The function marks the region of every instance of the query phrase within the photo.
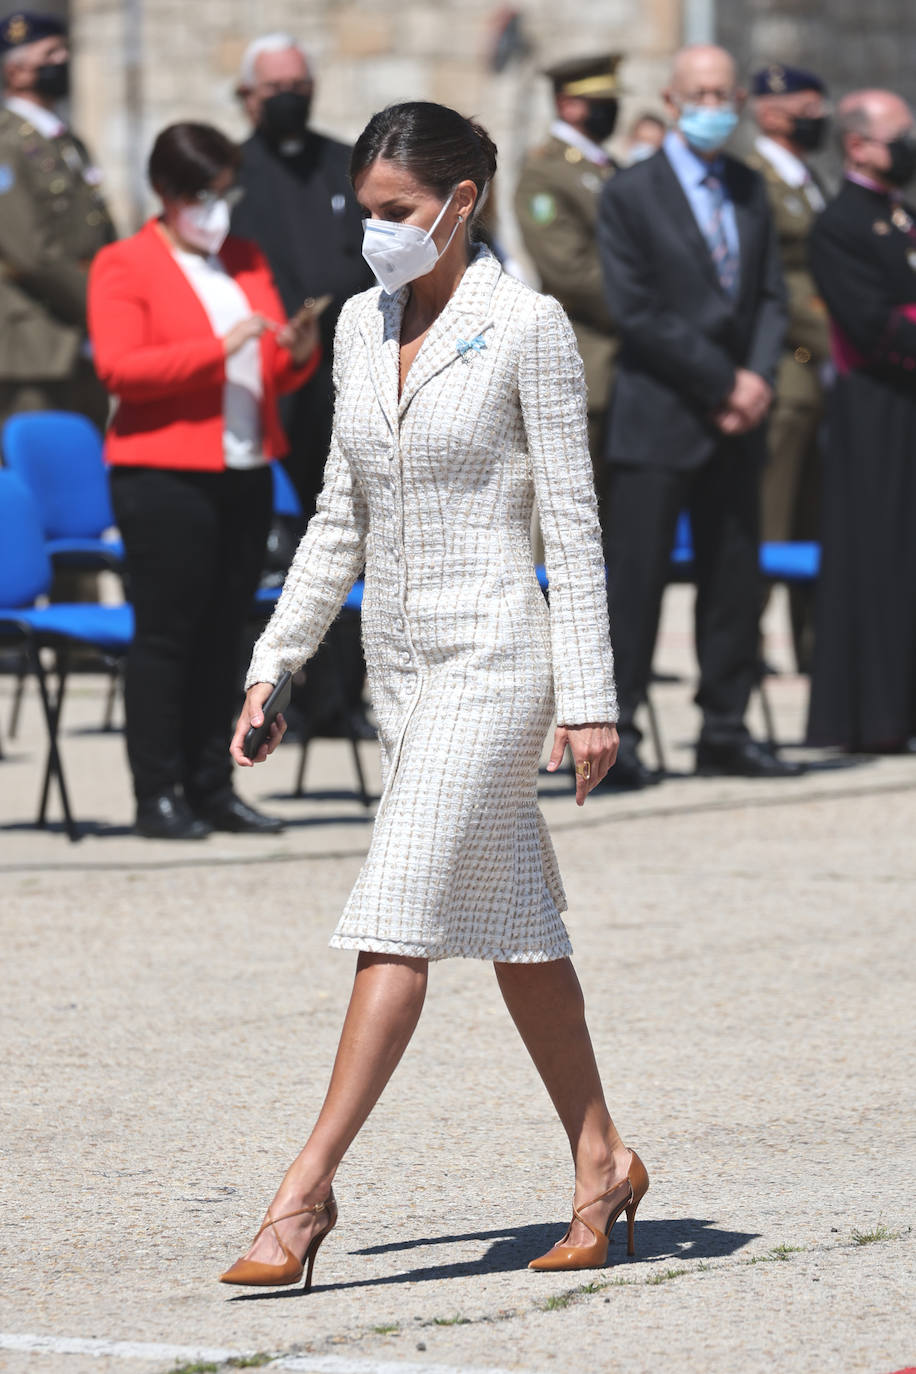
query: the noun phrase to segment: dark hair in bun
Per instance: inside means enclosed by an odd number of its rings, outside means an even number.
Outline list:
[[[390,106],[374,115],[357,140],[351,156],[350,175],[352,182],[379,158],[391,161],[408,171],[420,183],[444,199],[460,181],[472,180],[477,188],[476,210],[481,207],[484,188],[496,173],[497,149],[484,128],[451,108],[432,102],[415,101]]]

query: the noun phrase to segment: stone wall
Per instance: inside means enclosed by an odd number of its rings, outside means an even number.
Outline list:
[[[735,53],[746,72],[771,61],[786,62],[814,69],[825,76],[832,93],[840,94],[866,85],[893,88],[916,106],[916,5],[913,0],[718,0],[716,24],[717,39]]]
[[[679,43],[681,0],[580,0],[573,14],[561,11],[555,0],[529,0],[519,7],[530,51],[497,74],[490,62],[502,7],[492,0],[262,0],[256,7],[249,0],[71,0],[76,51],[75,120],[105,171],[110,198],[122,229],[132,228],[148,205],[143,192],[143,164],[156,130],[179,117],[205,119],[240,137],[246,127],[233,91],[245,43],[260,33],[282,28],[296,34],[313,56],[319,80],[313,117],[317,127],[351,140],[375,110],[392,101],[421,97],[441,101],[482,119],[500,148],[502,200],[508,196],[524,148],[541,138],[549,119],[548,86],[538,74],[539,65],[590,50],[624,50],[630,55],[624,71],[629,109],[655,104],[671,52]],[[133,103],[127,98],[132,65],[136,75]]]

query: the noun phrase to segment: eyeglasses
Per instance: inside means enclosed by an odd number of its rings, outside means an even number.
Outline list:
[[[231,210],[237,206],[246,194],[246,189],[236,184],[222,191],[206,188],[196,193],[192,198],[196,203],[209,207],[221,200],[225,201]]]
[[[289,93],[309,97],[312,93],[313,87],[311,82],[306,80],[296,80],[292,81],[262,81],[257,83],[255,91],[265,99],[279,94]]]

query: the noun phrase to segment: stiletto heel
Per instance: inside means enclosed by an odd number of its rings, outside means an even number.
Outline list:
[[[579,1208],[573,1206],[573,1215],[592,1232],[594,1240],[590,1245],[570,1246],[564,1244],[569,1235],[569,1230],[564,1238],[547,1253],[530,1262],[529,1268],[539,1271],[558,1271],[601,1267],[606,1261],[610,1234],[616,1220],[625,1210],[627,1218],[628,1254],[635,1254],[634,1229],[636,1211],[649,1186],[649,1178],[645,1168],[635,1151],[631,1151],[631,1160],[626,1179]],[[598,1230],[582,1215],[582,1211],[622,1188],[626,1184],[628,1189],[620,1202],[612,1207],[603,1231]]]
[[[267,1218],[255,1237],[255,1241],[269,1227],[273,1228],[276,1239],[286,1257],[283,1263],[274,1265],[251,1260],[240,1259],[220,1277],[220,1282],[243,1286],[289,1286],[297,1283],[305,1271],[306,1277],[302,1292],[307,1293],[311,1290],[313,1269],[318,1250],[323,1242],[336,1225],[338,1216],[336,1200],[332,1190],[326,1200],[310,1207],[302,1208],[274,1219],[268,1207]],[[300,1215],[317,1214],[327,1212],[328,1224],[311,1239],[304,1257],[300,1260],[283,1241],[277,1229],[280,1222]]]

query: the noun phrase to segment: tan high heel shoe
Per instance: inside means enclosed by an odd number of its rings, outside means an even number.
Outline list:
[[[626,1179],[579,1208],[573,1207],[574,1218],[583,1223],[594,1235],[593,1243],[582,1246],[569,1246],[564,1244],[569,1234],[548,1252],[529,1263],[529,1268],[540,1271],[559,1271],[602,1267],[606,1262],[610,1233],[615,1222],[622,1212],[626,1209],[628,1229],[628,1255],[635,1254],[634,1227],[636,1209],[649,1187],[649,1178],[646,1170],[635,1151],[631,1151],[631,1160]],[[585,1209],[618,1191],[623,1190],[622,1199],[613,1205],[603,1232],[597,1229],[581,1213]]]
[[[283,1263],[274,1265],[250,1260],[240,1259],[228,1270],[220,1276],[219,1282],[243,1286],[288,1286],[297,1283],[305,1270],[306,1278],[302,1293],[309,1293],[312,1283],[312,1274],[318,1249],[337,1223],[339,1210],[332,1190],[327,1199],[313,1206],[302,1208],[274,1220],[268,1207],[266,1220],[256,1235],[255,1240],[269,1227],[273,1227],[275,1236],[286,1257]],[[283,1241],[277,1229],[279,1223],[290,1218],[307,1214],[320,1214],[327,1211],[328,1219],[327,1225],[311,1239],[303,1259],[299,1260]]]

